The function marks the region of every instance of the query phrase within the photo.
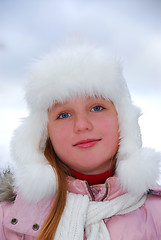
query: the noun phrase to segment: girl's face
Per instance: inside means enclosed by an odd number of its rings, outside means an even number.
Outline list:
[[[119,138],[119,128],[118,124],[117,113],[113,103],[102,98],[101,99],[86,97],[80,97],[73,99],[68,99],[64,104],[58,103],[54,104],[50,110],[49,109],[48,133],[55,151],[58,157],[66,164],[71,168],[82,173],[87,174],[96,174],[103,173],[111,167],[111,160],[116,153],[118,148]]]

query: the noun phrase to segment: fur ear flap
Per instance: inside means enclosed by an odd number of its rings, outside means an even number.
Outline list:
[[[45,197],[50,197],[56,194],[57,188],[57,177],[55,172],[51,166],[48,162],[44,155],[44,149],[47,137],[47,125],[48,117],[47,112],[33,112],[30,116],[25,119],[22,124],[19,128],[15,130],[15,135],[12,140],[11,145],[12,155],[16,164],[15,169],[15,175],[14,182],[16,190],[21,193],[25,200],[30,201],[38,202]]]
[[[25,164],[29,164],[31,165],[36,162],[39,163],[42,161],[42,163],[47,163],[46,159],[42,157],[44,150],[46,141],[48,136],[47,131],[48,114],[46,110],[45,112],[31,112],[31,113],[27,118],[23,119],[23,120],[20,126],[14,131],[14,135],[11,141],[11,152],[13,159],[14,160],[16,164],[20,164],[21,166]]]
[[[139,195],[145,193],[151,188],[155,187],[159,179],[160,173],[161,153],[149,148],[143,148],[130,155],[127,160],[125,159],[119,159],[121,160],[117,163],[116,174],[117,174],[122,185],[125,191],[126,191],[130,192],[136,195]]]
[[[16,197],[16,193],[15,195],[13,188],[14,190],[13,181],[13,176],[11,172],[9,171],[7,171],[3,173],[0,176],[0,202],[7,201],[14,201]]]

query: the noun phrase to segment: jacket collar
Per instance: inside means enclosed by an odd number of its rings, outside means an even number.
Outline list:
[[[82,180],[76,179],[75,179],[72,177],[68,177],[67,182],[67,187],[69,192],[71,192],[83,195],[88,195],[89,199],[92,201],[99,201],[112,200],[112,199],[121,195],[125,193],[120,183],[119,182],[117,175],[114,175],[114,176],[107,179],[104,184],[100,184],[89,186],[88,182]]]

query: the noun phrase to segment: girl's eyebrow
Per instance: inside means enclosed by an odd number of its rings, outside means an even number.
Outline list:
[[[55,108],[63,107],[69,104],[67,103],[62,103],[58,102],[54,104],[54,108]]]
[[[57,108],[64,107],[72,105],[68,102],[60,103],[62,102],[57,102],[54,104],[54,108]],[[88,99],[89,101],[89,103],[93,103],[94,102],[102,104],[104,102],[102,100],[104,99],[99,99],[95,98],[97,99],[93,98],[95,99]]]

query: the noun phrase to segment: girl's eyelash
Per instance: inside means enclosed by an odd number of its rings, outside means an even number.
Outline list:
[[[95,106],[90,110],[92,111],[101,111],[105,108],[100,105],[97,105]],[[93,109],[94,109],[95,110],[93,110]]]
[[[71,114],[66,112],[62,112],[64,113],[59,114],[57,118],[58,119],[63,119],[67,118],[71,116]]]
[[[67,118],[71,116],[71,114],[67,112],[63,112],[59,114],[57,118],[58,119],[63,119]],[[90,111],[94,112],[101,111],[106,108],[104,108],[104,107],[100,105],[95,105],[97,106],[92,107]]]

